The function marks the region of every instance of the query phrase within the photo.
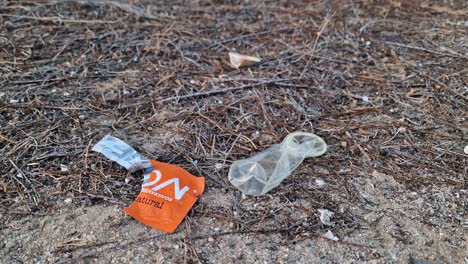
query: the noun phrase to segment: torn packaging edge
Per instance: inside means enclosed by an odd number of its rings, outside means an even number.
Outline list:
[[[126,213],[142,223],[165,232],[173,233],[183,220],[203,192],[206,180],[202,177],[196,177],[191,174],[179,166],[153,160],[148,160],[123,141],[108,135],[95,145],[92,150],[100,153],[131,171],[143,169],[145,173],[142,188],[135,202],[123,209]]]
[[[145,173],[144,178],[145,181],[149,177],[149,173],[153,170],[153,166],[148,159],[139,153],[129,145],[121,140],[115,137],[107,135],[93,146],[92,151],[98,152],[102,154],[109,159],[116,162],[120,165],[124,167],[131,172],[134,172],[140,170],[144,170]]]

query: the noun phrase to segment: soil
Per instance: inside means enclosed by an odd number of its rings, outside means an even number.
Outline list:
[[[0,191],[0,263],[432,263],[468,263],[466,227],[468,156],[463,150],[468,144],[468,91],[467,2],[463,1],[399,1],[395,0],[309,1],[103,1],[72,0],[68,1],[0,1]],[[178,165],[206,179],[205,191],[173,235],[147,227],[127,215],[121,210],[135,199],[141,187],[141,172],[130,173],[90,148],[107,133],[119,137],[149,158]],[[297,130],[313,132],[325,139],[329,150],[321,157],[307,159],[279,186],[262,197],[243,196],[226,178],[233,161],[251,156],[279,142],[289,133]],[[246,68],[236,69],[229,65],[229,50],[261,58],[262,62]],[[319,208],[334,212],[330,223],[321,221]],[[334,241],[322,235],[330,230],[339,240]]]

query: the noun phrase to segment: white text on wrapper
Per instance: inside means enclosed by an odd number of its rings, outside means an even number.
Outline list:
[[[155,178],[154,180],[143,184],[142,186],[144,187],[148,187],[148,188],[154,191],[157,191],[173,183],[174,185],[174,190],[175,198],[176,200],[180,200],[189,189],[189,188],[190,187],[186,186],[181,189],[180,190],[179,178],[173,178],[166,181],[151,188],[149,187],[158,183],[161,178],[162,175],[160,171],[155,169],[150,174],[150,179],[153,174],[154,174]],[[161,194],[157,195],[155,196],[161,196],[159,195]]]

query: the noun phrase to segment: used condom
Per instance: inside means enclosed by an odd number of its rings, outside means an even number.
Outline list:
[[[250,158],[237,161],[231,165],[228,177],[230,182],[244,194],[257,196],[265,194],[269,191],[277,186],[296,169],[305,158],[310,157],[316,157],[325,153],[327,149],[327,145],[323,139],[315,134],[303,132],[293,132],[286,137],[282,143],[274,145],[262,152],[258,153]]]

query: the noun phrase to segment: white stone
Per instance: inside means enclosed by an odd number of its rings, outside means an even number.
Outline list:
[[[316,181],[315,182],[318,187],[322,187],[326,185],[326,182],[323,180],[319,178],[314,180]]]
[[[60,170],[63,171],[69,171],[69,169],[66,165],[60,164]]]

